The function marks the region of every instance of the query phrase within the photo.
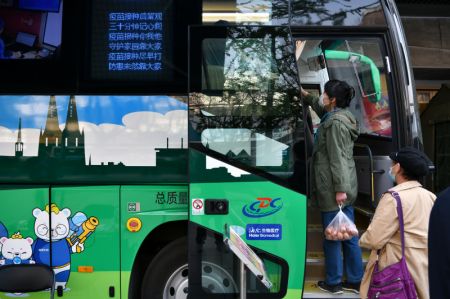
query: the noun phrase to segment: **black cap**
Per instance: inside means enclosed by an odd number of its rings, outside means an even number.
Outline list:
[[[392,152],[389,156],[392,160],[400,164],[401,167],[408,173],[412,175],[417,177],[421,177],[427,175],[429,171],[429,166],[433,164],[428,157],[424,153],[417,149],[412,147],[406,147],[402,148],[397,152]]]

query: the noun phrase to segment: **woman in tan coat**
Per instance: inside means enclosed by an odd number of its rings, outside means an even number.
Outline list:
[[[429,159],[421,152],[411,147],[406,147],[390,155],[393,162],[390,171],[390,175],[397,185],[390,190],[398,192],[400,196],[403,210],[405,239],[405,257],[409,271],[414,281],[419,299],[429,299],[428,274],[428,250],[427,243],[429,218],[436,196],[422,187],[418,180],[428,172]],[[377,250],[380,250],[379,259],[379,270],[383,269],[389,265],[399,262],[402,255],[398,216],[396,208],[397,204],[395,198],[389,193],[385,193],[380,200],[371,223],[366,231],[361,237],[359,242],[360,246],[372,250],[363,278],[360,289],[360,298],[367,298],[367,294],[371,280],[371,277],[377,257]]]

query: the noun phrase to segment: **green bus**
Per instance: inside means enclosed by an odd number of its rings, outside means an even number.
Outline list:
[[[393,0],[332,0],[316,1],[302,0],[146,1],[142,0],[44,1],[40,4],[22,0],[4,4],[0,11],[6,25],[4,35],[17,36],[5,49],[10,58],[1,60],[0,91],[0,265],[45,263],[54,269],[58,297],[68,298],[140,298],[163,299],[238,298],[240,287],[240,262],[223,241],[227,227],[233,226],[263,262],[272,287],[268,290],[253,273],[246,274],[247,298],[330,298],[313,287],[324,274],[324,261],[321,246],[323,235],[318,207],[310,199],[309,175],[314,134],[320,120],[300,96],[300,87],[316,95],[322,93],[325,82],[331,79],[345,80],[355,88],[356,94],[350,108],[360,123],[361,133],[354,150],[359,192],[355,206],[357,227],[362,231],[367,227],[381,194],[393,184],[388,175],[390,164],[388,154],[405,145],[423,148],[413,78],[400,19]],[[49,291],[20,294],[5,293],[0,296],[25,296],[29,298],[50,298]],[[14,20],[30,20],[30,32],[26,33]],[[354,298],[351,293],[338,298]]]

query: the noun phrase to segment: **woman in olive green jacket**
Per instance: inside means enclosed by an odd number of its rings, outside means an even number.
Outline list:
[[[354,222],[353,209],[352,205],[357,196],[357,180],[355,164],[353,157],[353,147],[359,133],[359,128],[355,118],[348,108],[354,95],[354,89],[345,82],[337,80],[330,80],[325,85],[324,92],[320,99],[313,97],[302,89],[302,93],[305,102],[311,105],[321,119],[315,138],[312,157],[312,171],[311,175],[312,183],[312,200],[317,200],[322,216],[322,224],[325,229],[339,211],[339,205],[343,206],[342,211]],[[346,290],[358,293],[363,271],[361,253],[357,236],[347,241],[334,241],[324,239],[324,247],[326,274],[325,281],[319,281],[318,286],[323,290],[335,294],[339,294]],[[344,268],[341,253],[341,249],[344,255],[345,267],[347,281],[342,282]]]

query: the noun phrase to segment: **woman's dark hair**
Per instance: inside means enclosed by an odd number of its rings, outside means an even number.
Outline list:
[[[412,173],[408,171],[401,167],[401,165],[400,165],[403,177],[407,179],[408,180],[412,180],[421,181],[419,180],[423,177],[421,176],[419,176]]]
[[[325,85],[324,89],[329,98],[336,98],[336,106],[340,108],[345,108],[349,106],[351,101],[355,95],[355,89],[349,85],[345,81],[335,80],[329,80]]]

